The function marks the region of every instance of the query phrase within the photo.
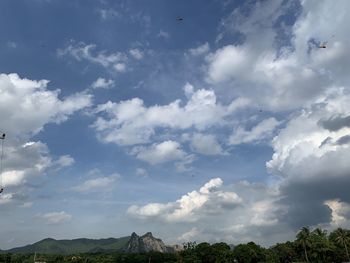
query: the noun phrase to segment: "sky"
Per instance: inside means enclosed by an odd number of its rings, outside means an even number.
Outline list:
[[[259,1],[213,0],[89,1],[28,0],[12,1],[0,1],[0,131],[6,133],[1,180],[4,191],[0,196],[0,248],[5,249],[32,243],[48,237],[59,239],[118,237],[151,232],[169,244],[197,241],[239,243],[253,241],[265,246],[292,239],[302,226],[320,227],[330,230],[340,227],[350,227],[350,74],[350,55],[349,46],[350,2],[346,0],[273,0]]]

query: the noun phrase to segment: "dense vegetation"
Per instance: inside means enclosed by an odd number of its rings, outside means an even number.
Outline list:
[[[173,262],[184,263],[194,263],[198,262],[209,263],[227,263],[231,262],[244,263],[255,263],[262,262],[277,263],[300,262],[308,262],[327,263],[332,262],[337,263],[350,261],[349,255],[350,241],[350,231],[340,228],[334,231],[329,234],[324,230],[317,228],[312,231],[308,228],[304,227],[297,233],[295,241],[277,244],[267,249],[260,246],[252,242],[237,245],[233,249],[225,243],[217,243],[213,244],[205,243],[196,244],[195,242],[190,242],[184,245],[184,250],[176,254],[161,253],[155,252],[140,254],[105,253],[83,254],[66,256],[60,255],[37,255],[37,261],[54,262],[97,262],[101,263],[108,262],[141,263],[169,263]],[[11,254],[9,253],[0,255],[0,262],[15,262],[21,263],[34,262],[34,254]]]
[[[33,244],[22,247],[15,248],[5,251],[13,254],[17,254],[21,253],[30,254],[36,253],[43,254],[49,254],[70,255],[76,253],[89,253],[106,252],[104,253],[119,251],[124,248],[131,236],[118,238],[96,239],[90,239],[82,238],[70,240],[57,240],[50,238],[44,239],[40,241]]]

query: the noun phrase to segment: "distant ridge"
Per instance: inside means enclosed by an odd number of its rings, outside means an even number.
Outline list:
[[[129,236],[118,238],[94,239],[81,238],[70,240],[58,240],[51,238],[47,238],[35,243],[21,247],[18,247],[7,250],[0,250],[0,253],[8,253],[31,254],[35,253],[44,254],[55,254],[66,255],[80,253],[109,253],[113,252],[136,253],[141,253],[153,251],[164,253],[173,253],[182,249],[179,245],[171,246],[166,246],[161,239],[155,238],[150,231],[142,236],[139,236],[134,232]]]
[[[117,238],[97,239],[93,239],[81,238],[70,240],[56,240],[51,238],[47,238],[33,244],[27,245],[22,247],[18,247],[7,250],[1,250],[0,253],[21,253],[28,254],[32,253],[49,254],[61,254],[63,255],[79,253],[98,253],[96,252],[104,253],[120,251],[125,247],[131,236],[127,236],[125,237]]]

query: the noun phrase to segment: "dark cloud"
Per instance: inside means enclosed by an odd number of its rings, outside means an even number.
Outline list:
[[[350,135],[345,135],[347,136],[344,136],[338,139],[336,142],[337,145],[342,145],[350,143]]]
[[[326,145],[330,143],[332,140],[332,138],[330,137],[328,137],[324,140],[323,140],[319,147],[320,148],[321,148]]]
[[[288,209],[286,213],[281,215],[280,221],[285,222],[296,230],[303,226],[311,226],[319,224],[328,224],[332,221],[331,210],[324,202],[336,199],[348,203],[350,202],[350,194],[348,187],[350,184],[350,171],[342,165],[342,159],[337,162],[337,158],[341,159],[345,154],[344,150],[338,153],[331,153],[316,160],[308,160],[298,172],[304,171],[304,175],[296,178],[291,178],[283,183],[280,189],[282,198],[277,203]],[[313,167],[318,164],[319,167],[315,169]],[[307,167],[309,167],[309,171],[306,171]],[[309,165],[305,165],[308,161]]]
[[[345,127],[350,127],[350,115],[348,116],[334,116],[328,119],[319,121],[319,125],[326,129],[330,131],[337,131]]]

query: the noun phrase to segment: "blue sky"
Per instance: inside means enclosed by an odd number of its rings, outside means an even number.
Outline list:
[[[347,1],[240,1],[88,1],[25,0],[0,2],[0,130],[6,133],[2,180],[5,189],[0,198],[1,223],[4,228],[0,241],[2,249],[34,242],[43,238],[116,237],[151,231],[168,243],[180,243],[188,241],[223,241],[235,243],[253,240],[264,245],[291,239],[300,226],[321,226],[328,229],[349,226],[350,197],[344,185],[349,185],[349,167],[350,105],[348,68],[349,60],[347,24],[349,20]],[[325,42],[328,48],[320,49],[319,45]]]

